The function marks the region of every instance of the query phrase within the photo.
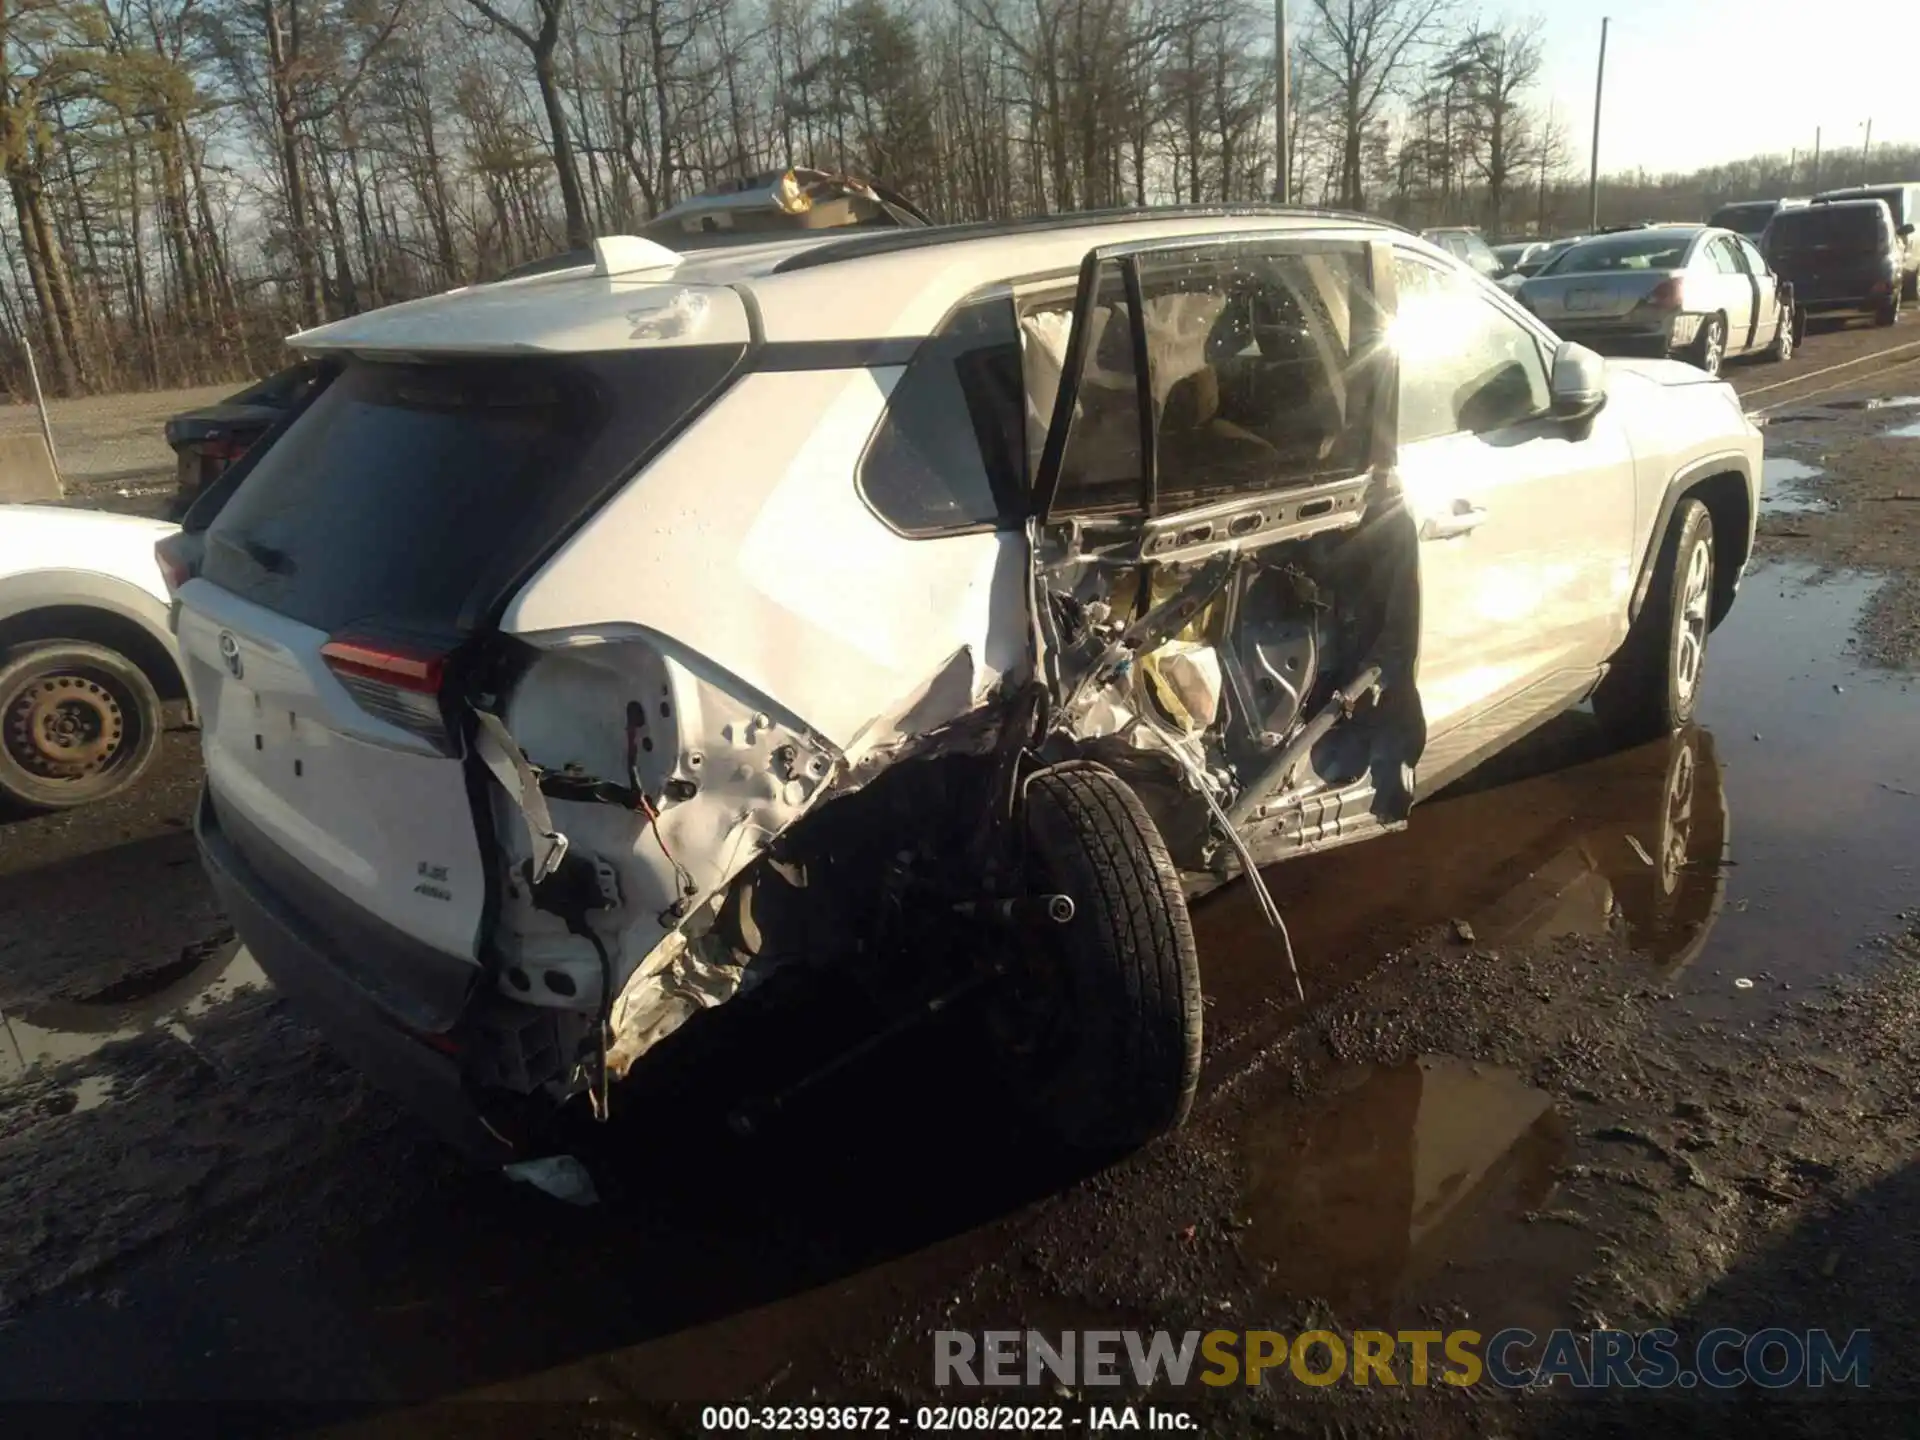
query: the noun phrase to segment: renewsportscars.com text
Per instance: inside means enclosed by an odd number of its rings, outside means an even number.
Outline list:
[[[1243,1385],[1470,1386],[1486,1383],[1514,1389],[1554,1383],[1582,1389],[1868,1386],[1871,1334],[1859,1329],[1837,1337],[1824,1330],[1711,1330],[1686,1343],[1673,1330],[1497,1330],[1307,1331],[1292,1335],[1270,1330],[1183,1332],[1118,1330],[935,1332],[933,1382],[940,1387],[1163,1385]]]

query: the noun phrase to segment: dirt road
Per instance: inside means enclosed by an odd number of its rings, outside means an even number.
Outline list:
[[[1559,1386],[1522,1397],[1493,1387],[1190,1386],[1154,1398],[1200,1417],[1206,1433],[1566,1434],[1682,1423],[1690,1433],[1884,1433],[1916,1400],[1900,1361],[1920,1337],[1920,715],[1913,595],[1920,570],[1920,378],[1873,331],[1817,336],[1789,367],[1742,367],[1735,382],[1769,412],[1769,501],[1760,559],[1712,646],[1701,725],[1663,744],[1611,755],[1577,713],[1419,811],[1405,834],[1274,870],[1309,997],[1292,1004],[1272,937],[1237,887],[1198,910],[1208,1037],[1204,1092],[1191,1128],[1095,1174],[1062,1174],[967,1068],[957,1036],[930,1030],[845,1072],[760,1143],[732,1141],[718,1117],[782,1073],[828,1028],[827,1016],[734,1006],[701,1019],[739,1032],[743,1069],[684,1068],[620,1099],[614,1125],[581,1139],[602,1203],[580,1210],[454,1164],[332,1057],[232,946],[192,857],[193,735],[179,730],[141,793],[117,807],[0,826],[0,1399],[217,1401],[242,1432],[329,1424],[353,1434],[697,1434],[713,1401],[953,1403],[932,1385],[932,1333],[941,1329],[1500,1328],[1871,1328],[1877,1365],[1866,1393],[1582,1398]],[[1093,1403],[1141,1396],[1039,1389],[1080,1421]],[[518,1401],[515,1407],[436,1409],[454,1398]]]

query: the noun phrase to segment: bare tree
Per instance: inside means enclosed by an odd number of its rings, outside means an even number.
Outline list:
[[[552,161],[561,191],[567,244],[574,249],[586,249],[592,239],[555,61],[565,0],[529,0],[533,13],[531,17],[513,18],[488,0],[464,0],[480,15],[527,50],[550,132]]]
[[[1364,207],[1367,142],[1391,100],[1418,60],[1421,46],[1437,33],[1452,0],[1309,0],[1309,23],[1298,54],[1305,68],[1326,82],[1332,104],[1332,121],[1338,144],[1338,197],[1341,204],[1354,210]]]

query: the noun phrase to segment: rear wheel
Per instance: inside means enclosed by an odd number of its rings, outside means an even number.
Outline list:
[[[1076,905],[1070,922],[1022,936],[1009,982],[994,1004],[993,1027],[1034,1116],[1055,1138],[1075,1148],[1102,1150],[1133,1147],[1186,1120],[1198,1082],[1202,1037],[1198,958],[1184,893],[1163,839],[1137,794],[1109,769],[1076,760],[1038,771],[1028,782],[1025,804],[1029,886],[1036,891],[1068,893]]]
[[[1900,297],[1897,292],[1893,297],[1884,302],[1874,315],[1874,323],[1881,327],[1889,327],[1897,322],[1900,311]]]
[[[1704,503],[1692,498],[1682,501],[1670,523],[1645,602],[1593,699],[1596,714],[1609,733],[1620,743],[1635,743],[1673,732],[1691,720],[1697,707],[1711,621],[1714,566],[1712,519]]]
[[[150,680],[130,659],[104,646],[76,641],[49,641],[19,648],[0,656],[0,797],[39,809],[63,809],[103,799],[131,785],[150,763],[161,727],[160,700]]]
[[[1724,317],[1716,314],[1705,318],[1701,323],[1700,330],[1688,353],[1689,361],[1710,375],[1719,377],[1724,359],[1727,335],[1727,324]]]
[[[1906,301],[1920,302],[1920,269],[1905,275],[1901,294]]]

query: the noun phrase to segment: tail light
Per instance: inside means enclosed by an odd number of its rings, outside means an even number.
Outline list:
[[[445,673],[445,655],[359,638],[335,638],[322,645],[320,656],[358,706],[375,717],[428,741],[444,753],[452,753],[439,695]]]
[[[201,452],[205,457],[219,462],[223,465],[231,464],[244,456],[250,447],[250,443],[231,436],[209,436],[201,444]]]
[[[1874,281],[1869,290],[1870,297],[1880,297],[1888,293],[1891,287],[1890,279],[1883,277]]]
[[[1673,276],[1662,279],[1641,303],[1644,308],[1678,311],[1684,309],[1684,286],[1680,277]]]
[[[155,558],[170,598],[177,594],[179,590],[194,575],[194,566],[191,554],[191,544],[183,532],[175,531],[155,544]]]

